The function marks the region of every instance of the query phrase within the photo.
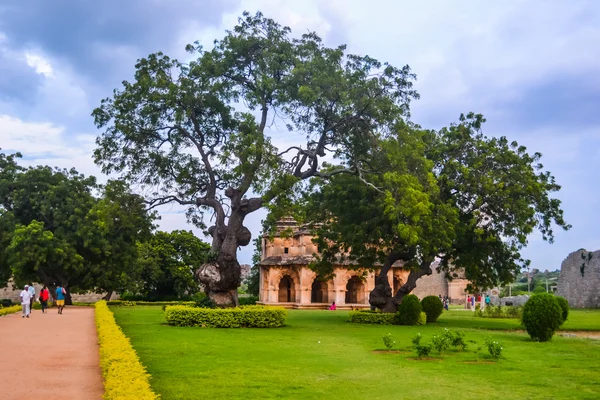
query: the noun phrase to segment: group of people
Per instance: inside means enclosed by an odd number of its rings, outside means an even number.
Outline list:
[[[469,295],[467,299],[467,308],[470,308],[469,307],[473,310],[475,310],[475,303],[479,304],[482,311],[485,307],[489,305],[491,300],[489,295],[486,294],[485,296],[481,294],[476,295],[478,296],[473,295],[473,296]]]
[[[24,285],[24,289],[20,294],[22,309],[22,318],[30,318],[36,297],[36,292],[33,284]],[[54,297],[58,308],[58,314],[62,314],[64,307],[66,291],[61,285],[57,285],[56,292]],[[46,285],[44,285],[39,294],[37,299],[41,305],[42,313],[47,313],[48,301],[50,297],[50,293]]]
[[[449,310],[450,298],[447,296],[442,296],[441,293],[438,297],[442,303],[445,310]]]

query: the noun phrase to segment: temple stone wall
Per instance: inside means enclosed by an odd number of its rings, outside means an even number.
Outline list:
[[[592,257],[588,262],[587,259],[589,252],[580,248],[580,250],[573,252],[562,262],[561,269],[557,291],[557,294],[567,299],[571,308],[600,308],[600,251],[596,251],[592,253]],[[582,264],[585,264],[584,268],[582,273]],[[581,257],[585,256],[585,260]]]

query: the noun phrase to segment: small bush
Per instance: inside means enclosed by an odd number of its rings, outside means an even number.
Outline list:
[[[464,333],[456,331],[452,333],[451,343],[453,347],[455,347],[459,348],[464,351],[468,348],[467,344],[464,339]]]
[[[372,312],[369,310],[365,311],[351,311],[349,314],[349,321],[353,323],[372,324],[377,324],[386,325],[397,324],[397,314],[392,313]]]
[[[427,322],[427,316],[425,312],[421,312],[419,318],[418,322],[417,320],[417,325],[425,325]]]
[[[476,310],[474,315],[477,317],[488,318],[521,318],[522,314],[522,307],[508,306],[498,306],[488,305],[482,310],[480,309]]]
[[[435,322],[443,312],[443,305],[441,300],[437,296],[428,296],[424,298],[421,302],[422,309],[426,314],[426,322],[431,323]]]
[[[168,324],[178,326],[195,326],[206,327],[229,328],[251,327],[262,328],[273,328],[283,326],[287,315],[286,310],[279,307],[247,306],[236,308],[215,309],[180,306],[167,306],[165,312],[165,316]]]
[[[568,302],[564,297],[556,296],[555,299],[557,302],[561,309],[562,322],[561,325],[567,320],[569,312],[569,306]]]
[[[431,343],[422,343],[415,346],[415,349],[419,358],[428,356],[431,354],[433,347]]]
[[[22,309],[21,305],[13,305],[15,306],[10,306],[2,308],[0,308],[0,316],[2,316],[14,313],[22,310]]]
[[[523,310],[522,322],[531,338],[534,340],[542,342],[550,340],[553,336],[556,330],[562,323],[562,310],[554,295],[547,293],[540,293],[538,294],[533,294],[525,304]]]
[[[416,325],[419,321],[420,315],[422,311],[421,304],[417,296],[410,294],[403,298],[401,303],[398,308],[398,320],[400,324],[405,325]]]
[[[501,355],[503,348],[503,347],[499,342],[495,341],[494,341],[490,338],[486,338],[485,342],[487,346],[490,356],[494,359],[498,359]]]
[[[138,306],[162,306],[175,305],[182,305],[191,306],[195,305],[195,301],[151,301],[153,302],[147,301],[135,301],[111,300],[106,302],[108,306],[121,306],[125,305],[125,303],[129,306],[135,305]]]
[[[198,308],[216,308],[216,303],[208,297],[206,296],[199,300],[195,301],[194,306]]]
[[[0,307],[11,307],[13,305],[13,301],[10,299],[0,299]]]
[[[439,354],[442,354],[450,348],[451,342],[452,337],[447,332],[449,332],[446,328],[446,332],[442,332],[442,333],[438,335],[434,335],[431,340],[432,345]]]
[[[411,340],[411,341],[413,344],[413,345],[417,346],[421,343],[422,339],[422,337],[421,333],[417,333]]]
[[[239,302],[240,306],[249,305],[255,305],[258,300],[259,300],[258,296],[250,296],[248,297],[239,297]]]
[[[160,398],[152,390],[149,383],[150,376],[140,362],[137,355],[130,342],[116,323],[113,315],[107,306],[105,301],[100,301],[95,304],[95,317],[100,347],[100,365],[102,369],[105,390],[104,399],[110,400],[115,399],[131,399],[152,400]]]
[[[387,333],[389,334],[383,335],[382,339],[386,348],[389,350],[390,350],[394,347],[396,342],[395,341],[392,336],[391,333]]]

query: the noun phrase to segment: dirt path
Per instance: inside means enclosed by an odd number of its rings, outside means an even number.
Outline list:
[[[47,314],[42,314],[40,310],[34,310],[30,319],[22,318],[20,312],[0,318],[0,397],[4,400],[51,398],[92,400],[101,398],[103,393],[101,370],[99,365],[98,342],[94,319],[94,309],[85,307],[67,307],[62,315],[58,315],[56,309],[49,310]]]

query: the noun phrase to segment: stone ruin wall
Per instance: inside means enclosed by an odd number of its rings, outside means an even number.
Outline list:
[[[567,299],[571,308],[600,308],[600,251],[596,251],[592,253],[592,258],[589,262],[585,260],[585,266],[583,275],[582,277],[581,268],[583,262],[582,253],[587,257],[588,251],[581,249],[568,255],[561,265],[561,269],[557,291],[557,294]]]

